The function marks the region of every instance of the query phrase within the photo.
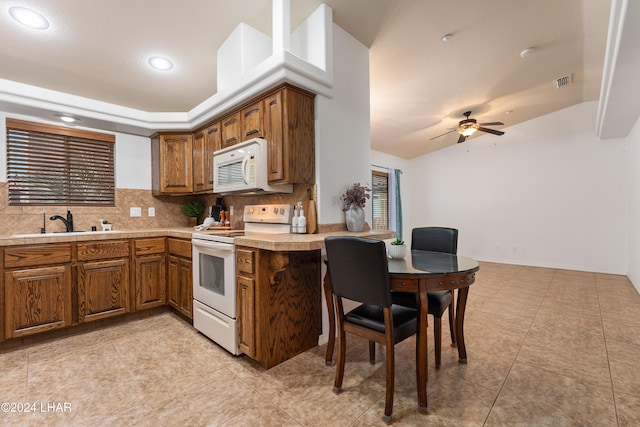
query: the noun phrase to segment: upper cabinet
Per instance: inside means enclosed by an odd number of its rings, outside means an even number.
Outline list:
[[[151,141],[152,153],[152,189],[154,194],[185,194],[193,192],[193,136],[190,134],[161,134],[153,137]]]
[[[315,179],[314,114],[314,98],[312,94],[287,86],[265,98],[264,103],[265,138],[268,146],[268,171],[270,183],[313,183]]]
[[[233,114],[222,119],[221,124],[221,149],[229,147],[241,142],[241,135],[242,131],[241,126],[241,112],[237,112]]]
[[[160,134],[152,137],[152,159],[153,195],[206,193],[213,191],[213,153],[217,150],[227,148],[251,138],[263,138],[267,140],[268,181],[276,184],[315,183],[314,104],[314,94],[288,85],[284,85],[257,98],[244,105],[239,109],[226,115],[220,120],[190,134]]]

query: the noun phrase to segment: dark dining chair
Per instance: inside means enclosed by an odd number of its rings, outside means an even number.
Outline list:
[[[428,313],[434,316],[434,341],[435,363],[436,369],[439,369],[441,364],[441,318],[447,308],[449,309],[449,324],[452,347],[456,347],[456,342],[454,322],[454,305],[453,307],[454,296],[452,291],[433,291],[427,293],[428,307]],[[420,228],[414,228],[412,232],[411,249],[457,254],[458,230],[456,229],[443,227],[424,227]],[[392,292],[392,303],[411,308],[417,308],[417,302],[415,293],[401,292]]]
[[[375,343],[386,345],[386,388],[385,409],[383,419],[388,425],[392,420],[395,367],[394,349],[396,344],[417,333],[417,310],[401,306],[392,305],[390,283],[385,245],[382,241],[364,238],[335,236],[325,238],[328,268],[331,280],[331,286],[337,315],[338,345],[336,373],[333,391],[337,394],[341,393],[345,366],[346,344],[346,332],[356,335],[369,340],[369,363],[375,363]],[[345,314],[342,302],[342,297],[361,303],[358,307]]]

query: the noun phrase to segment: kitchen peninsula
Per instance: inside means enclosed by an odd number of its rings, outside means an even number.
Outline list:
[[[3,312],[0,318],[0,350],[84,331],[130,318],[153,314],[170,306],[185,318],[189,317],[175,300],[180,300],[180,289],[189,290],[192,283],[173,283],[178,275],[171,273],[170,260],[178,255],[187,262],[186,254],[169,253],[176,243],[189,244],[193,230],[189,228],[166,228],[164,229],[15,235],[0,237],[0,253],[2,257],[3,290],[0,294],[0,306]],[[240,335],[243,352],[266,368],[271,367],[316,345],[322,329],[321,319],[322,249],[327,235],[348,235],[386,239],[394,236],[394,232],[373,230],[359,233],[340,231],[317,234],[258,234],[237,238],[238,305],[241,324]],[[15,286],[21,281],[27,288]],[[248,289],[246,283],[252,283],[255,287]],[[19,293],[19,288],[31,290]],[[172,298],[177,289],[178,296]]]

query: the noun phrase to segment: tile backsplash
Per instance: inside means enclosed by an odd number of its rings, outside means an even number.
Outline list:
[[[64,224],[60,221],[52,221],[48,218],[54,215],[66,216],[67,209],[72,212],[74,221],[74,230],[82,231],[91,230],[92,225],[100,229],[99,219],[105,219],[112,223],[113,230],[130,230],[187,226],[189,220],[181,211],[182,206],[189,198],[182,196],[175,197],[171,196],[153,197],[150,190],[128,189],[116,189],[116,207],[58,206],[8,206],[8,183],[0,183],[0,235],[5,236],[15,234],[38,233],[45,223],[47,232],[65,231]],[[141,217],[130,217],[130,207],[140,207],[142,212]],[[148,213],[149,206],[155,208],[155,217],[149,217]]]

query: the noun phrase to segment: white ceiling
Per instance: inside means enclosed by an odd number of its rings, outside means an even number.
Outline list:
[[[407,159],[456,143],[456,132],[434,140],[429,139],[456,126],[464,111],[471,110],[479,122],[503,121],[506,125],[493,127],[507,131],[510,125],[599,97],[611,0],[325,0],[333,10],[334,21],[370,49],[371,113],[371,148]],[[188,111],[216,92],[216,50],[240,21],[271,35],[271,0],[191,0],[185,3],[172,0],[112,0],[108,1],[48,0],[5,0],[0,3],[0,78],[151,112]],[[35,31],[24,28],[11,19],[6,11],[15,4],[30,7],[45,15],[51,23],[49,30]],[[292,29],[320,4],[321,0],[291,0]],[[177,65],[172,72],[154,72],[146,66],[147,57],[157,54],[170,56]],[[554,79],[572,73],[574,84],[554,90]],[[527,47],[535,47],[535,54],[521,59],[520,52]],[[440,38],[449,32],[454,37],[444,44]]]

